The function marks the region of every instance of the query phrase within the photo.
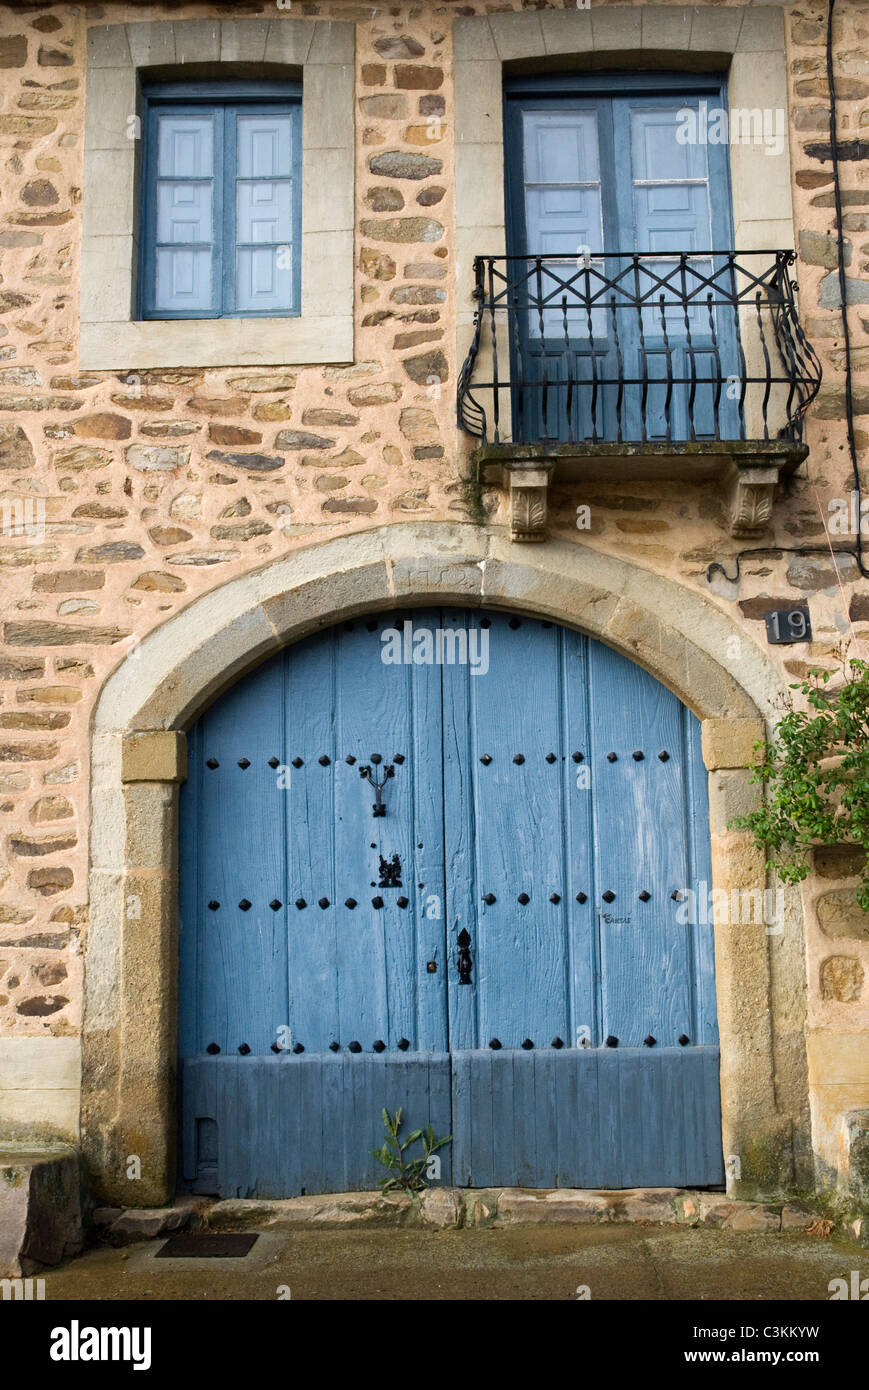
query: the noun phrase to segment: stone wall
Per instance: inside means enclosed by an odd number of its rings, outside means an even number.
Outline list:
[[[360,23],[357,38],[358,97],[356,354],[348,367],[79,373],[76,360],[86,31],[89,24],[178,17],[177,6],[5,7],[0,15],[2,210],[0,217],[0,460],[4,498],[22,506],[10,519],[38,523],[44,504],[44,534],[0,537],[4,598],[0,778],[7,858],[0,902],[0,1034],[74,1033],[79,1026],[86,908],[88,719],[96,690],[144,634],[180,606],[236,574],[307,542],[386,519],[463,513],[455,444],[446,326],[453,296],[448,241],[452,178],[447,132],[449,15],[418,16],[413,25]],[[185,17],[268,15],[270,6],[193,6]]]
[[[374,10],[342,1],[278,5],[250,4],[7,5],[0,10],[0,498],[9,505],[0,545],[4,623],[0,648],[0,810],[5,864],[0,870],[0,1038],[75,1035],[80,1027],[83,961],[87,950],[88,727],[96,695],[115,666],[136,655],[140,639],[180,608],[235,576],[324,539],[400,519],[508,521],[500,492],[474,497],[466,482],[470,444],[454,422],[456,295],[466,307],[471,285],[455,285],[451,41],[453,16],[522,9],[521,4],[433,3]],[[86,36],[89,25],[175,18],[269,18],[291,14],[357,21],[355,361],[348,366],[80,372],[76,361]],[[739,680],[739,663],[765,642],[762,617],[771,600],[809,599],[815,638],[812,648],[773,648],[783,687],[845,644],[865,655],[869,633],[869,593],[852,560],[780,552],[746,559],[740,585],[705,581],[709,561],[731,562],[742,543],[730,539],[719,493],[675,485],[598,486],[581,499],[572,490],[554,498],[553,533],[673,579],[723,609],[741,629],[743,646],[721,654]],[[785,2],[791,108],[790,142],[802,317],[824,363],[825,382],[809,423],[810,459],[775,513],[770,545],[824,545],[829,500],[850,497],[851,481],[843,413],[844,355],[838,290],[825,71],[825,4]],[[840,138],[855,157],[842,162],[858,448],[865,457],[869,399],[869,177],[857,143],[869,123],[869,13],[863,0],[838,0],[835,39]],[[869,930],[853,907],[853,864],[824,858],[806,891],[810,1029],[825,1038],[855,1035],[869,1024]],[[573,519],[578,501],[591,507],[591,530],[578,534]],[[833,1110],[817,1112],[832,1145],[842,1091]]]

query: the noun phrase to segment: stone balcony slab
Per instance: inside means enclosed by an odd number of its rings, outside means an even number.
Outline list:
[[[808,446],[790,441],[690,441],[675,443],[590,442],[521,444],[509,442],[481,445],[473,454],[478,481],[485,486],[500,486],[510,493],[511,538],[518,541],[543,541],[547,533],[549,488],[553,484],[574,486],[634,483],[678,483],[706,488],[716,486],[728,500],[730,534],[739,539],[762,536],[771,521],[776,494],[782,484],[808,456]]]

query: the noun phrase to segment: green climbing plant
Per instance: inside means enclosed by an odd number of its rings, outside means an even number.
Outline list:
[[[842,659],[841,674],[819,669],[810,670],[808,678],[790,687],[804,696],[808,709],[790,708],[776,726],[772,740],[755,744],[759,757],[752,770],[752,781],[763,784],[767,795],[763,806],[748,815],[729,822],[732,828],[753,832],[757,844],[769,854],[767,865],[784,882],[801,882],[811,871],[811,852],[817,845],[856,844],[869,856],[869,664],[859,659]],[[869,859],[864,857],[862,879],[856,894],[860,907],[869,913]]]
[[[452,1135],[435,1140],[433,1128],[430,1123],[427,1128],[414,1130],[402,1140],[399,1133],[402,1125],[402,1109],[400,1106],[392,1116],[384,1107],[382,1115],[386,1140],[380,1149],[372,1150],[373,1157],[389,1171],[380,1182],[381,1191],[386,1192],[399,1189],[416,1192],[424,1189],[429,1178],[433,1176],[431,1160],[438,1150],[452,1142]],[[416,1143],[422,1143],[422,1153],[414,1157],[409,1157],[408,1150]]]

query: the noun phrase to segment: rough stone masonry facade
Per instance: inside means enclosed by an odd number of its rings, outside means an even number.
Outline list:
[[[149,635],[211,594],[219,614],[222,587],[298,559],[301,573],[323,543],[358,542],[365,564],[400,537],[407,582],[401,599],[450,593],[425,577],[457,555],[472,557],[452,599],[488,554],[526,577],[504,588],[500,602],[558,615],[603,636],[656,671],[702,716],[712,795],[713,845],[725,884],[763,883],[762,857],[726,824],[749,803],[744,765],[761,721],[774,719],[789,683],[845,645],[864,656],[869,629],[869,591],[851,556],[795,555],[790,548],[824,543],[831,499],[850,499],[842,311],[839,296],[825,55],[827,3],[653,5],[480,3],[361,6],[343,0],[262,4],[3,4],[0,14],[0,500],[3,504],[0,747],[0,1127],[9,1140],[78,1137],[84,983],[89,960],[90,744],[96,704],[112,673],[125,670],[123,690],[148,687]],[[521,62],[529,24],[545,39],[560,18],[584,27],[576,50],[680,64],[679,53],[757,52],[760,107],[765,56],[755,23],[773,12],[780,23],[786,68],[792,203],[802,321],[823,362],[824,384],[807,422],[808,460],[774,508],[766,556],[746,558],[740,583],[706,582],[707,565],[721,560],[731,574],[737,550],[717,488],[674,483],[597,485],[584,496],[566,488],[552,498],[551,539],[533,551],[511,543],[503,493],[470,483],[471,440],[456,430],[454,400],[462,337],[456,324],[471,306],[472,269],[456,238],[454,31],[478,22],[479,53]],[[338,63],[352,72],[355,188],[347,226],[331,229],[353,237],[352,351],[323,365],[309,354],[263,366],[254,341],[223,366],[175,359],[161,367],[120,360],[113,371],[81,361],[83,190],[95,187],[85,168],[89,30],[124,32],[133,61],[174,24],[191,54],[254,68],[297,20],[353,34]],[[752,1015],[739,1047],[763,1056],[764,1087],[741,1093],[744,1145],[789,1147],[785,1168],[757,1157],[754,1189],[848,1182],[848,1117],[869,1109],[869,926],[855,904],[855,858],[827,851],[801,894],[789,894],[786,933],[742,943],[722,932],[717,943],[721,1018]],[[863,0],[838,0],[833,38],[840,139],[853,153],[841,164],[857,447],[864,459],[869,436],[869,163],[858,157],[869,120],[869,9]],[[809,601],[814,637],[811,647],[766,649],[762,615],[773,601]],[[670,651],[641,605],[624,596],[657,587],[667,598]],[[573,562],[596,585],[587,616],[567,599]],[[106,148],[127,138],[131,109],[114,106]],[[361,599],[333,582],[335,619]],[[523,564],[543,578],[556,555],[540,602]],[[93,1111],[104,1129],[118,1112],[117,1100]],[[577,503],[590,506],[590,531],[575,529]],[[704,645],[708,665],[688,659],[684,642]],[[168,69],[178,64],[178,41],[159,56]],[[609,608],[607,575],[624,586]],[[117,195],[110,183],[94,194],[109,203]],[[126,833],[110,816],[100,834]],[[112,1069],[97,1049],[94,1069]]]

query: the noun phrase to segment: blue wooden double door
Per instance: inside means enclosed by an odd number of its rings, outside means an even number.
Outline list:
[[[712,934],[705,915],[687,910],[689,890],[710,877],[707,797],[696,719],[670,692],[641,669],[601,644],[550,622],[501,612],[418,610],[345,622],[290,647],[225,693],[189,731],[190,772],[181,796],[180,1069],[181,1166],[186,1187],[227,1196],[276,1196],[372,1188],[384,1173],[370,1152],[382,1142],[381,1110],[402,1108],[407,1130],[428,1125],[453,1141],[440,1151],[442,1182],[465,1186],[606,1187],[719,1184],[723,1179]]]

